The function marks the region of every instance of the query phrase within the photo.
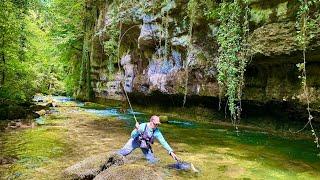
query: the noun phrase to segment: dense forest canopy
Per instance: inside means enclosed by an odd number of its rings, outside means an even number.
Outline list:
[[[72,95],[74,86],[77,76],[77,66],[78,60],[81,56],[83,36],[83,23],[81,18],[83,13],[83,1],[58,1],[47,1],[25,0],[21,1],[11,0],[6,0],[0,3],[0,40],[1,44],[0,49],[1,63],[0,70],[1,74],[0,89],[0,97],[1,103],[22,103],[28,101],[35,93],[40,92],[47,94],[67,94]]]

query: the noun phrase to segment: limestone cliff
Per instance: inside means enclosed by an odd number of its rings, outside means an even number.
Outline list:
[[[164,94],[183,95],[185,90],[186,74],[186,69],[188,65],[188,95],[210,96],[217,97],[219,92],[216,78],[217,74],[216,66],[218,59],[218,46],[216,38],[219,25],[216,19],[206,18],[207,9],[218,7],[218,2],[210,2],[199,0],[199,12],[193,28],[191,42],[189,42],[188,31],[187,0],[171,0],[164,3],[157,1],[128,1],[119,7],[115,6],[115,2],[107,1],[96,1],[95,21],[91,41],[90,56],[91,76],[91,85],[95,98],[118,99],[123,99],[123,92],[119,82],[124,81],[124,89],[131,94],[139,93],[147,95],[157,92]],[[277,1],[253,0],[250,4],[250,34],[249,41],[252,48],[250,61],[245,74],[245,80],[244,99],[262,102],[274,101],[289,101],[296,102],[304,98],[296,64],[302,62],[302,53],[298,49],[296,41],[295,17],[298,6],[297,1],[285,0]],[[319,9],[313,9],[313,17],[317,28],[313,29],[313,37],[307,52],[307,75],[309,90],[311,94],[313,105],[320,104],[320,26]],[[116,40],[114,46],[114,52],[110,51],[111,40]],[[187,49],[190,44],[193,48],[191,52],[187,57]],[[115,19],[120,19],[115,28],[113,23]],[[121,34],[116,34],[113,30],[120,30]],[[115,51],[120,44],[119,53]],[[119,63],[116,57],[120,54]]]

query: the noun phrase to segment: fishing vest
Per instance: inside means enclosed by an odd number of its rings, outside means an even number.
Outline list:
[[[139,134],[138,139],[138,140],[140,144],[140,148],[147,149],[151,149],[151,144],[155,143],[154,142],[154,131],[155,133],[156,129],[153,130],[150,138],[148,135],[148,132],[146,131],[147,127],[147,124],[146,124],[143,132]]]

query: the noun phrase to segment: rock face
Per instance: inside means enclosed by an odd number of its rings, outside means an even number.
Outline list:
[[[133,94],[137,93],[147,95],[157,92],[169,95],[181,95],[185,93],[187,72],[189,77],[187,87],[189,95],[217,97],[219,94],[216,65],[218,61],[218,50],[217,37],[218,25],[216,20],[206,19],[204,15],[204,9],[213,8],[219,4],[209,3],[205,4],[199,1],[200,9],[193,28],[192,41],[188,35],[188,19],[185,10],[188,4],[184,1],[176,0],[165,5],[149,2],[143,6],[138,3],[128,3],[121,10],[121,33],[122,39],[119,50],[119,62],[110,62],[106,59],[110,53],[104,49],[103,42],[109,41],[111,31],[107,31],[112,26],[113,15],[109,13],[113,8],[112,4],[105,4],[109,1],[96,3],[98,12],[93,32],[90,64],[91,68],[91,85],[96,98],[124,100],[123,90]],[[250,3],[251,12],[250,17],[250,34],[249,41],[251,48],[251,58],[245,74],[245,86],[243,99],[261,102],[276,101],[288,101],[297,102],[305,99],[302,89],[296,64],[302,62],[302,53],[298,49],[296,40],[295,13],[298,5],[296,1],[274,1],[268,2],[257,0]],[[313,105],[320,104],[320,46],[320,31],[312,29],[313,35],[310,46],[307,52],[307,64],[308,88]],[[314,9],[312,13],[314,18],[319,17],[319,10]],[[320,21],[315,20],[315,26],[320,27]],[[188,46],[192,46],[192,51],[188,52]],[[109,63],[113,66],[113,70],[109,67]]]
[[[142,49],[145,48],[151,47],[155,47],[160,38],[160,26],[156,24],[155,19],[155,18],[150,15],[145,15],[143,18],[143,23],[141,27],[140,34],[138,38],[138,47]]]

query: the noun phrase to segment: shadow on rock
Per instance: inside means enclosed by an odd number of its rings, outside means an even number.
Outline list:
[[[128,180],[132,179],[137,180],[161,180],[163,179],[160,172],[156,170],[151,167],[145,165],[133,164],[125,164],[121,166],[113,166],[105,170],[99,174],[93,179],[96,180]]]
[[[104,155],[106,154],[102,155],[99,155],[90,157],[83,160],[67,168],[63,173],[64,177],[68,179],[93,179],[96,175],[100,173],[101,167],[109,158],[109,155]]]
[[[118,154],[112,154],[104,164],[100,167],[100,171],[103,171],[107,169],[112,166],[119,166],[125,164],[126,161],[127,163],[127,159],[123,156]]]
[[[80,180],[88,179],[92,179],[98,175],[101,172],[110,171],[108,170],[112,167],[117,167],[125,164],[134,162],[139,158],[134,156],[133,156],[128,159],[125,157],[121,155],[114,153],[110,153],[112,154],[102,155],[98,155],[87,158],[82,161],[79,162],[66,169],[63,174],[66,179],[82,179]]]

